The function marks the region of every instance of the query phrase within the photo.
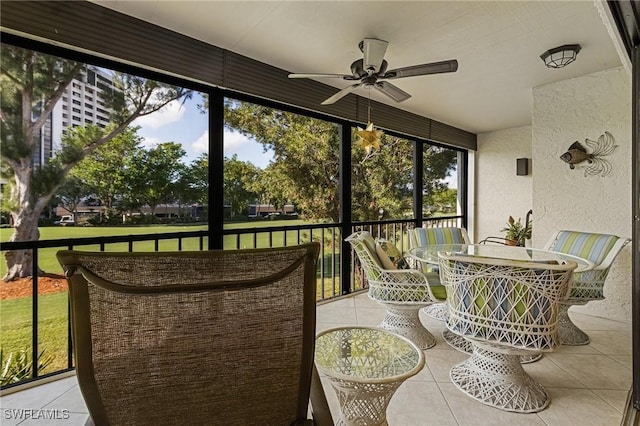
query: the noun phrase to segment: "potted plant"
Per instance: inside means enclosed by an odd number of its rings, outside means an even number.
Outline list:
[[[500,230],[505,233],[506,244],[514,246],[524,246],[525,240],[530,239],[532,230],[531,221],[523,225],[520,217],[517,221],[511,216],[509,216],[506,227]]]

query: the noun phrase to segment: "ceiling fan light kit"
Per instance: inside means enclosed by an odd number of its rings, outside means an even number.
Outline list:
[[[580,44],[569,44],[561,46],[545,51],[540,57],[548,68],[561,68],[575,61],[579,52],[580,52],[581,48]]]
[[[359,47],[364,57],[353,62],[350,67],[352,75],[334,74],[289,74],[288,78],[340,78],[344,80],[357,82],[345,88],[323,101],[322,105],[332,104],[360,87],[374,88],[395,101],[400,102],[409,99],[411,95],[386,80],[441,73],[457,72],[458,64],[457,60],[449,60],[394,69],[387,71],[388,63],[384,58],[389,42],[372,38],[366,38],[359,43]]]

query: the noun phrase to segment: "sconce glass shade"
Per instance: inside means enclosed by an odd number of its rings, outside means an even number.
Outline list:
[[[548,68],[561,68],[571,63],[576,60],[578,52],[582,49],[579,44],[572,44],[570,45],[565,45],[551,49],[543,53],[540,57]]]

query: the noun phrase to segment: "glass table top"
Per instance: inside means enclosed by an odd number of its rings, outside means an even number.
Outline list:
[[[557,261],[559,262],[570,261],[576,262],[578,266],[576,272],[584,271],[593,268],[594,264],[586,259],[568,254],[553,251],[523,247],[483,244],[442,244],[417,247],[409,250],[409,256],[413,257],[421,261],[432,264],[438,264],[438,252],[445,252],[473,256],[502,259],[518,261],[533,261],[540,262]]]
[[[341,327],[327,330],[318,334],[316,339],[315,360],[319,370],[332,377],[341,377],[348,380],[368,382],[396,380],[412,376],[424,366],[424,353],[411,343],[408,339],[381,329],[366,327]]]

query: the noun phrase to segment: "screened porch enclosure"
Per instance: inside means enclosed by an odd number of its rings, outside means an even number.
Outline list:
[[[337,298],[334,307],[342,303],[341,297],[366,290],[366,283],[354,275],[354,259],[344,237],[361,228],[395,242],[403,252],[408,248],[407,232],[416,226],[458,226],[468,228],[476,241],[499,233],[508,215],[522,216],[532,207],[535,226],[533,245],[538,248],[556,227],[605,227],[597,230],[631,236],[629,204],[629,175],[637,192],[637,115],[628,110],[637,111],[637,96],[627,99],[628,92],[637,93],[637,65],[633,72],[633,87],[622,66],[532,88],[532,125],[476,133],[353,94],[330,107],[317,102],[332,95],[336,89],[312,80],[289,80],[288,71],[88,2],[42,2],[10,2],[2,5],[2,44],[38,52],[196,92],[208,106],[198,112],[202,149],[188,159],[194,162],[206,152],[205,185],[199,185],[200,196],[186,201],[195,227],[170,235],[147,234],[66,238],[10,243],[2,235],[3,252],[20,249],[31,250],[34,258],[32,295],[22,309],[31,325],[25,328],[32,371],[25,383],[73,369],[65,299],[57,295],[54,320],[65,324],[54,333],[61,350],[60,365],[42,368],[37,364],[43,332],[50,326],[50,305],[38,294],[38,265],[58,249],[86,247],[97,250],[181,250],[234,249],[288,245],[309,241],[323,242],[318,269],[318,300]],[[598,333],[624,335],[619,347],[631,346],[630,336],[639,332],[626,326],[625,312],[631,311],[628,294],[632,267],[637,282],[637,249],[626,248],[614,271],[609,301],[578,310],[585,323]],[[596,138],[605,130],[614,132],[619,148],[612,176],[593,185],[556,158],[575,139]],[[573,396],[587,401],[596,393],[598,402],[617,411],[628,383],[595,385]],[[260,171],[246,169],[253,160],[229,148],[230,130],[241,132],[267,153]],[[355,132],[367,124],[372,105],[374,125],[386,133],[378,155],[370,156],[358,146]],[[637,359],[637,341],[635,357],[626,349],[610,353],[595,347],[596,353],[623,366],[623,377],[634,378],[632,365]],[[260,124],[246,119],[255,111],[284,125],[289,131],[260,139]],[[235,179],[229,172],[235,167],[254,182],[247,198],[237,197],[226,190]],[[274,210],[261,221],[254,217],[238,220],[245,213],[249,216],[248,204],[261,205]],[[529,157],[530,176],[516,176],[515,158]],[[75,107],[83,112],[87,105],[75,105],[71,88],[67,118],[72,126]],[[369,315],[370,306],[347,314],[346,324]],[[103,216],[101,209],[85,206],[84,219]],[[309,173],[296,176],[290,163],[309,166]],[[305,194],[296,193],[284,182],[301,181]],[[283,207],[290,204],[295,207],[288,223],[275,222],[291,212]],[[567,367],[561,359],[540,374]],[[44,162],[51,151],[42,145],[37,157]],[[614,325],[593,319],[613,314]],[[589,369],[571,375],[579,383]],[[311,168],[322,157],[323,173]],[[140,220],[135,213],[120,220]],[[435,380],[449,403],[446,389]],[[573,214],[589,208],[590,215]],[[595,105],[605,110],[593,115]],[[604,202],[596,193],[607,193]],[[555,424],[541,415],[538,420]],[[613,312],[615,303],[624,309]],[[588,360],[577,353],[569,356]]]

